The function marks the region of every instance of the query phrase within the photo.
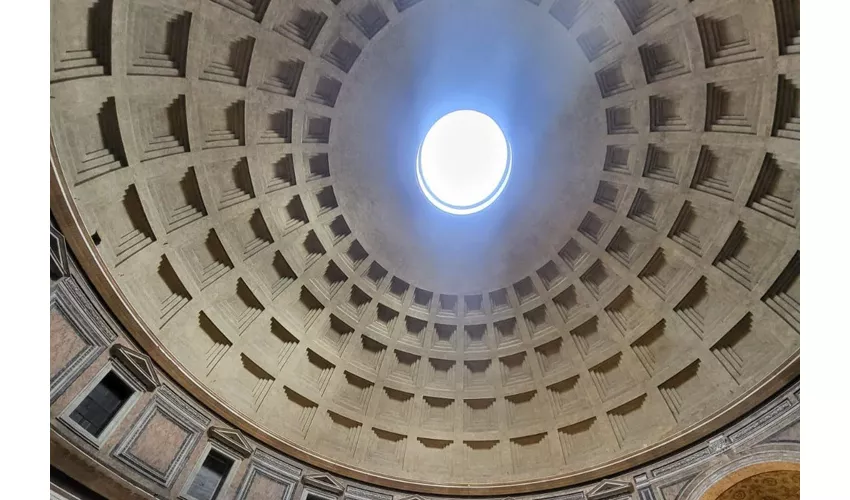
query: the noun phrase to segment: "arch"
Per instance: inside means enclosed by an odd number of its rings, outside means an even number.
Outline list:
[[[713,485],[702,495],[701,500],[715,500],[727,498],[726,494],[732,487],[761,475],[766,474],[779,472],[792,473],[796,472],[799,476],[800,467],[800,463],[788,462],[768,462],[759,464],[748,466],[738,470],[728,475]]]
[[[716,500],[724,492],[737,483],[758,474],[775,471],[800,471],[799,447],[791,448],[784,446],[769,445],[756,447],[752,452],[735,457],[730,461],[724,462],[699,474],[679,495],[679,500]]]

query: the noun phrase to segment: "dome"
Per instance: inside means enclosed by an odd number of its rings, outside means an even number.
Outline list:
[[[660,457],[717,430],[761,402],[799,372],[799,13],[790,2],[631,0],[209,0],[189,2],[69,0],[53,3],[51,51],[51,143],[55,181],[52,204],[89,278],[142,349],[183,388],[236,428],[282,453],[345,476],[406,491],[487,495],[536,491],[588,481]],[[417,175],[421,149],[432,125],[456,110],[472,110],[490,118],[506,140],[506,167],[462,217],[434,205]]]

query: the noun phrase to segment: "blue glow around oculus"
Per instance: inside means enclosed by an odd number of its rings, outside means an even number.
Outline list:
[[[466,215],[478,212],[491,205],[505,188],[511,169],[511,153],[507,140],[497,123],[487,115],[473,110],[460,110],[446,114],[434,123],[426,135],[420,147],[417,160],[417,177],[421,190],[432,204],[446,212],[458,215]]]

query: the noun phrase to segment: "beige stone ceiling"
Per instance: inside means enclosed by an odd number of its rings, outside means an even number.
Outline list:
[[[693,440],[767,395],[761,389],[786,376],[799,354],[799,1],[786,0],[52,0],[51,131],[64,201],[53,210],[70,208],[107,280],[93,278],[103,294],[118,293],[116,312],[148,351],[184,386],[244,430],[298,457],[358,478],[413,490],[483,492],[534,490],[626,467]],[[502,198],[474,217],[451,217],[429,206],[416,185],[413,164],[419,140],[434,119],[456,107],[482,108],[502,123],[514,150],[514,172]]]

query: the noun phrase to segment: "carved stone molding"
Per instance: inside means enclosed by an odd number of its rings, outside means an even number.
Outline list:
[[[51,375],[51,402],[55,401],[70,385],[105,349],[116,337],[115,333],[103,320],[99,313],[94,308],[75,279],[71,277],[66,277],[56,284],[52,291],[51,304],[51,310],[60,315],[63,320],[67,322],[84,345],[59,368]]]
[[[50,266],[51,278],[56,280],[69,275],[69,256],[66,243],[64,236],[51,219],[50,228]]]
[[[131,372],[142,384],[148,391],[154,391],[160,384],[160,382],[151,359],[146,355],[138,352],[120,344],[115,344],[110,349],[110,354]]]
[[[264,492],[268,492],[270,487],[275,489],[275,500],[292,500],[302,471],[280,460],[261,449],[257,449],[254,453],[249,463],[248,468],[235,496],[236,500],[244,500],[250,498],[255,498],[254,488],[262,488]]]
[[[630,482],[626,482],[614,480],[604,480],[586,493],[588,500],[602,500],[633,492],[633,486]]]
[[[222,444],[237,454],[243,459],[247,458],[252,454],[253,450],[250,444],[239,431],[220,427],[211,427],[208,431],[208,436],[212,439]]]
[[[338,495],[342,494],[344,490],[344,487],[332,477],[326,474],[317,474],[315,475],[308,475],[301,478],[302,483],[309,486]]]
[[[133,425],[132,429],[112,452],[113,456],[143,476],[159,485],[170,488],[185,465],[192,451],[199,442],[204,430],[209,424],[209,419],[192,408],[170,389],[162,387]],[[137,443],[143,442],[151,422],[155,419],[161,422],[167,421],[172,426],[175,432],[181,432],[183,437],[177,444],[175,449],[169,451],[171,455],[167,465],[164,469],[150,464],[148,456],[137,455]]]

